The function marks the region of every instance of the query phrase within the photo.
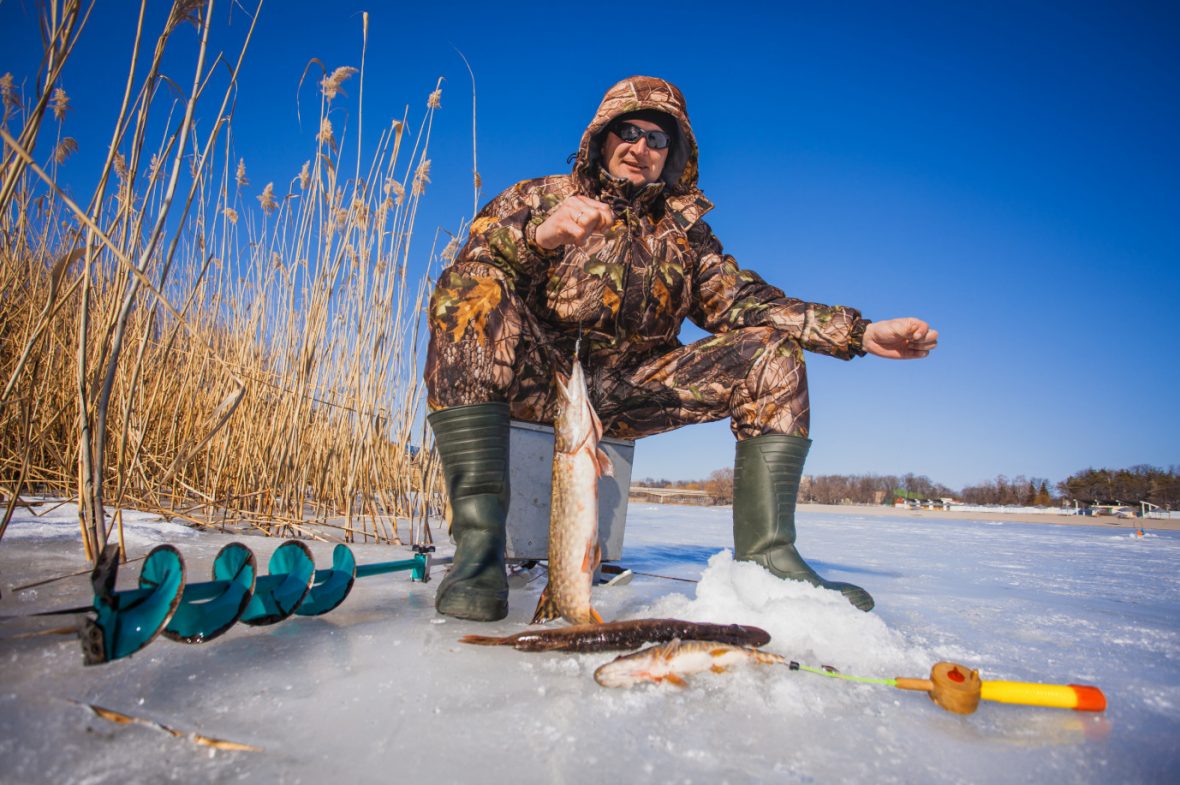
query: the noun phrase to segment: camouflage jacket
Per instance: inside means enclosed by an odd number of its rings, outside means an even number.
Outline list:
[[[501,276],[558,344],[572,343],[580,331],[592,360],[605,366],[632,365],[681,345],[677,336],[686,317],[710,334],[754,326],[772,326],[793,336],[806,349],[845,359],[864,354],[861,344],[866,322],[855,309],[815,304],[788,297],[752,271],[740,269],[701,217],[713,206],[697,187],[697,147],[680,90],[665,81],[648,77],[632,77],[611,88],[583,134],[573,173],[519,182],[488,203],[472,223],[469,240],[453,263],[455,272],[476,277]],[[664,167],[662,180],[638,187],[600,167],[600,135],[615,116],[641,109],[657,109],[677,118],[680,136]],[[588,195],[611,206],[615,224],[581,248],[566,246],[549,252],[535,243],[535,230],[562,201],[573,194]],[[455,304],[436,301],[433,308],[446,309]]]

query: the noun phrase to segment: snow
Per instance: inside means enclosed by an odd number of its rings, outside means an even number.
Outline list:
[[[628,585],[595,588],[595,604],[606,619],[662,616],[763,626],[774,637],[767,649],[808,665],[828,664],[860,677],[927,676],[932,663],[947,658],[981,670],[984,679],[1097,684],[1106,692],[1110,708],[1101,714],[983,703],[975,714],[961,717],[941,710],[923,695],[760,665],[692,677],[688,689],[656,684],[622,691],[598,687],[591,674],[614,654],[539,654],[458,644],[463,634],[510,634],[526,627],[544,580],[542,576],[512,590],[508,620],[484,624],[437,617],[431,604],[435,583],[413,583],[405,572],[362,579],[341,607],[321,618],[295,618],[270,627],[236,626],[220,639],[198,646],[158,640],[130,659],[84,668],[78,641],[66,636],[16,637],[18,633],[61,626],[65,617],[5,622],[0,629],[0,780],[6,783],[313,782],[565,783],[613,782],[1134,783],[1177,782],[1180,772],[1180,532],[1133,537],[1124,529],[800,512],[800,547],[821,574],[865,585],[879,602],[873,614],[860,613],[834,593],[776,580],[753,565],[731,561],[729,509],[633,504],[629,513],[623,564],[639,573]],[[75,509],[68,504],[40,517],[19,512],[0,545],[0,614],[18,614],[89,603],[86,575],[17,591],[24,584],[81,569]],[[263,564],[280,541],[203,532],[128,512],[123,520],[132,558],[165,541],[178,545],[192,581],[208,574],[214,554],[229,539],[245,540]],[[209,736],[255,745],[261,752],[213,750],[141,725],[115,725],[83,708],[88,703]],[[407,557],[401,548],[358,544],[354,549],[361,564]],[[330,543],[309,542],[318,564],[330,564]],[[119,587],[134,586],[137,562],[120,572]]]

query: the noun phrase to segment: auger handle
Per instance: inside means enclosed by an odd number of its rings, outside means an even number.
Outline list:
[[[1106,697],[1099,687],[1088,685],[1066,685],[996,681],[983,681],[981,687],[981,699],[1004,703],[1028,705],[1097,712],[1106,710]]]

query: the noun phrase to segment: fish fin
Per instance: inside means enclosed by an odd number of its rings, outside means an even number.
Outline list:
[[[719,648],[721,647],[709,650],[709,655],[714,658],[724,656],[729,650],[725,648]]]
[[[663,679],[676,686],[682,688],[686,688],[688,685],[687,681],[682,677],[675,673],[671,673],[664,676]]]
[[[561,615],[556,603],[551,587],[547,584],[541,595],[531,623],[534,624],[544,623],[557,618]]]
[[[589,402],[589,396],[587,396],[587,404],[591,417],[592,429],[595,436],[595,442],[601,440],[604,430],[600,420],[593,406]]]
[[[608,455],[600,448],[596,448],[596,453],[595,460],[598,476],[602,476],[613,477],[613,465]]]
[[[659,655],[666,660],[671,660],[677,653],[681,644],[681,640],[677,637],[660,646],[658,650]]]
[[[470,644],[488,646],[507,645],[512,642],[511,637],[499,637],[476,635],[473,634],[462,636],[458,642]]]
[[[601,562],[601,547],[597,541],[588,543],[586,549],[581,567],[582,572],[587,573],[593,573],[597,570]]]
[[[591,606],[589,610],[590,616],[595,624],[603,624],[605,623],[603,619],[596,609]]]
[[[727,668],[719,665],[714,665],[710,668],[713,673],[720,674],[726,672]]]

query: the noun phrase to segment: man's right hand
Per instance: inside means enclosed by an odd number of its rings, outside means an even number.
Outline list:
[[[603,203],[585,196],[575,195],[564,200],[536,230],[535,237],[537,245],[546,250],[553,250],[563,245],[583,246],[593,233],[605,231],[613,224],[614,217],[609,207]]]

